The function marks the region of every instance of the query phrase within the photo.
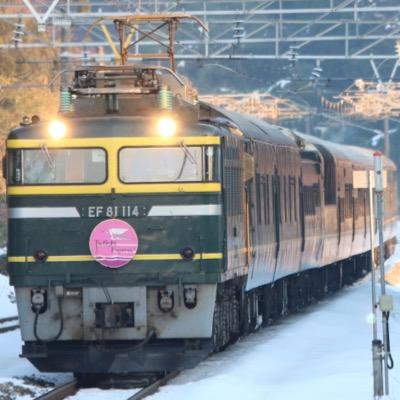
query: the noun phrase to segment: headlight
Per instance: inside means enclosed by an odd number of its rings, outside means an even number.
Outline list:
[[[175,120],[173,118],[169,117],[163,117],[158,121],[157,126],[157,130],[159,135],[165,138],[168,138],[174,136],[176,132],[177,128],[177,124]]]
[[[159,309],[163,312],[171,312],[174,307],[174,294],[172,290],[163,289],[158,291],[158,303]]]
[[[55,120],[51,122],[50,122],[48,126],[48,132],[52,138],[57,140],[62,138],[66,135],[67,129],[65,123],[59,120]]]

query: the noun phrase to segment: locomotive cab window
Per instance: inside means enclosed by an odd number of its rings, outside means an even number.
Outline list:
[[[96,148],[75,148],[51,149],[43,146],[39,149],[26,149],[10,150],[8,156],[8,184],[13,185],[45,185],[68,184],[96,184],[103,183],[106,179],[107,174],[106,169],[106,153],[104,149]]]
[[[190,182],[213,181],[219,180],[218,154],[218,148],[214,146],[188,146],[182,145],[178,147],[148,147],[144,148],[132,147],[121,149],[119,155],[119,174],[120,180],[124,183],[142,183],[165,182]]]

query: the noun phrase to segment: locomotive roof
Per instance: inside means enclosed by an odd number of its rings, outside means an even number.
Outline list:
[[[100,117],[83,117],[67,119],[66,122],[72,132],[72,137],[80,138],[84,137],[88,138],[95,137],[113,137],[152,136],[154,133],[154,124],[151,123],[154,119],[146,117],[113,116],[107,115]],[[47,136],[47,123],[38,123],[17,128],[10,132],[9,139],[41,139]],[[184,136],[218,136],[222,134],[220,129],[216,126],[206,123],[200,122],[195,124],[182,124],[181,131]]]
[[[110,137],[152,136],[154,127],[153,122],[155,118],[149,117],[141,117],[103,115],[105,116],[98,116],[68,118],[64,121],[69,125],[73,137]],[[262,141],[277,145],[283,145],[295,147],[296,143],[292,138],[284,134],[278,127],[252,117],[229,112],[212,107],[213,117],[217,116],[230,121],[241,130],[244,138]],[[180,126],[181,134],[185,136],[223,136],[231,134],[225,125],[218,123],[218,119],[202,120],[196,123],[183,121]],[[41,139],[47,136],[47,125],[43,122],[27,125],[12,130],[8,138],[11,139]]]

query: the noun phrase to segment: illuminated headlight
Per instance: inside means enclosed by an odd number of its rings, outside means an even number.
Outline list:
[[[176,132],[177,128],[177,124],[175,120],[173,118],[169,117],[162,117],[157,123],[157,129],[158,133],[161,137],[168,138],[174,136]]]
[[[66,134],[67,130],[65,123],[59,120],[55,120],[51,122],[50,122],[48,126],[48,132],[50,136],[54,139],[59,139],[63,138]]]

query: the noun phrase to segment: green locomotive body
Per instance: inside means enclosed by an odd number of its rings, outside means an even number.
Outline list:
[[[79,356],[83,354],[80,342],[105,340],[110,341],[141,341],[147,337],[149,324],[159,339],[207,339],[211,337],[216,287],[224,269],[223,260],[222,199],[218,160],[220,139],[216,128],[200,126],[185,129],[185,136],[168,140],[149,136],[151,121],[141,118],[74,120],[71,139],[53,141],[47,137],[45,123],[19,129],[11,134],[8,141],[8,157],[10,169],[8,198],[9,214],[9,250],[8,257],[11,282],[16,288],[20,315],[24,317],[21,330],[25,342],[24,353],[41,369],[58,369],[55,364],[42,357],[44,350],[48,358],[58,358],[47,341],[56,336],[61,322],[57,297],[62,295],[61,308],[65,322],[55,350],[73,355],[74,371],[102,372],[107,368],[91,359],[89,368]],[[123,268],[107,268],[95,260],[89,250],[90,234],[99,222],[107,218],[122,219],[133,226],[139,238],[138,251],[133,260]],[[123,151],[141,153],[140,171],[126,177],[140,182],[124,183],[118,173],[127,168],[119,157]],[[152,175],[153,182],[147,182],[148,170],[154,170],[154,162],[170,169],[171,181],[157,183],[157,176]],[[46,172],[52,174],[51,167],[45,166],[42,171],[37,165],[48,162],[48,157],[53,158],[62,184],[46,184]],[[187,156],[185,152],[192,154],[197,165],[188,161],[184,171],[187,180],[174,180]],[[159,309],[159,296],[166,294],[173,304],[173,313]],[[32,307],[33,297],[42,295],[45,302],[36,320]],[[153,367],[145,363],[133,370],[169,369],[158,362]],[[81,177],[67,176],[77,163],[84,169]],[[126,364],[109,372],[123,372],[130,369]],[[98,183],[76,183],[77,178],[83,182],[97,179]],[[118,132],[115,137],[110,134],[118,124]],[[38,342],[47,348],[38,350]],[[65,371],[68,362],[59,368]]]

